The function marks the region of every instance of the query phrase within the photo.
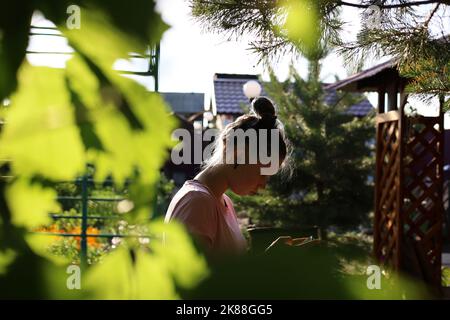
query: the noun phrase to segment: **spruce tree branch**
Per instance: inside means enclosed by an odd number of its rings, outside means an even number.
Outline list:
[[[448,0],[425,0],[421,1],[414,1],[388,5],[377,5],[379,8],[384,9],[404,8],[409,7],[424,5],[433,4],[441,4],[450,5],[450,1]],[[373,5],[371,4],[360,4],[352,3],[345,1],[337,1],[337,5],[346,6],[365,9]]]
[[[441,3],[438,3],[432,11],[425,22],[424,21],[424,25],[423,23],[424,28],[428,28],[428,26],[435,13],[436,13]]]

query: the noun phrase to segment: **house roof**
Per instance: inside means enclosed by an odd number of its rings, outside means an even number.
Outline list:
[[[204,93],[183,93],[167,92],[165,93],[161,93],[164,99],[170,106],[173,112],[180,114],[187,114],[196,113],[204,111],[205,104],[204,99]]]
[[[249,103],[247,98],[243,92],[243,85],[250,80],[255,80],[261,83],[256,75],[219,74],[216,74],[214,78],[214,95],[217,114],[243,114],[243,111],[240,105]],[[372,104],[366,99],[365,99],[360,102],[350,107],[347,112],[355,116],[366,116],[373,108]],[[329,105],[332,106],[337,103],[338,97],[336,90],[326,88],[324,102]],[[261,95],[268,96],[263,87]]]
[[[354,116],[361,117],[366,116],[370,111],[374,109],[374,106],[370,103],[368,99],[365,98],[363,99],[357,103],[349,107],[346,111],[346,113]],[[328,105],[329,106],[333,106],[337,104],[339,99],[339,95],[337,94],[336,90],[332,89],[327,89],[327,87],[325,87],[325,92],[324,103]],[[360,94],[352,94],[355,95],[360,96]]]
[[[214,75],[214,96],[216,112],[219,114],[242,114],[243,112],[241,105],[250,103],[249,102],[248,98],[244,95],[243,86],[248,80],[255,80],[259,82],[257,75],[224,74],[219,73]],[[267,95],[263,87],[261,95]]]

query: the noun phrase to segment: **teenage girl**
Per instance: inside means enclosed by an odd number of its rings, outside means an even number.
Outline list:
[[[217,254],[238,254],[244,252],[247,246],[240,229],[232,201],[225,193],[228,189],[239,195],[253,195],[260,189],[265,188],[268,176],[260,169],[274,165],[260,158],[259,151],[260,146],[265,144],[265,150],[271,150],[273,142],[278,144],[278,156],[270,155],[269,159],[275,159],[277,167],[281,168],[285,165],[288,152],[288,142],[285,136],[282,123],[277,119],[276,110],[273,103],[267,97],[258,97],[252,101],[251,113],[241,116],[231,123],[227,125],[216,140],[212,155],[202,166],[202,171],[192,180],[188,180],[176,194],[169,205],[165,218],[166,223],[174,219],[185,225],[190,233],[201,242],[208,253]],[[228,161],[227,143],[233,136],[237,129],[242,129],[245,134],[250,130],[255,130],[257,139],[257,146],[251,145],[246,139],[245,148],[238,149],[238,142],[231,151],[233,161]],[[257,151],[257,161],[251,161],[249,153]],[[271,129],[275,129],[276,139],[271,134]],[[245,160],[240,162],[235,159],[244,156]],[[266,130],[265,136],[259,133]]]

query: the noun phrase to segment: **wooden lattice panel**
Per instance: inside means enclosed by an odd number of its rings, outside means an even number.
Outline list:
[[[399,204],[398,200],[400,175],[400,144],[401,140],[398,113],[392,112],[390,114],[395,116],[384,119],[378,119],[377,124],[377,158],[375,214],[375,255],[381,263],[394,267],[398,266],[398,248]]]
[[[402,210],[403,232],[406,240],[413,244],[420,266],[422,275],[427,282],[439,284],[441,275],[442,234],[443,214],[443,175],[442,168],[443,150],[442,117],[417,117],[413,119],[404,119],[405,126],[404,137],[405,144],[403,162],[404,179],[403,184],[403,199]]]
[[[398,111],[392,111],[377,115],[377,136],[374,243],[374,253],[379,262],[386,266],[409,273],[420,278],[436,287],[440,287],[441,269],[443,206],[443,124],[442,117],[428,118],[423,117],[407,118]]]

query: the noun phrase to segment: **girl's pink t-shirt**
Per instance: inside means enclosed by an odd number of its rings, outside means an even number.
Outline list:
[[[189,180],[184,183],[182,188],[176,193],[169,206],[165,216],[165,222],[167,223],[173,219],[179,221],[185,225],[190,233],[199,238],[210,253],[220,253],[239,254],[245,252],[247,244],[241,232],[233,205],[231,199],[224,194],[222,200],[217,199],[207,187],[198,181],[194,180]]]

